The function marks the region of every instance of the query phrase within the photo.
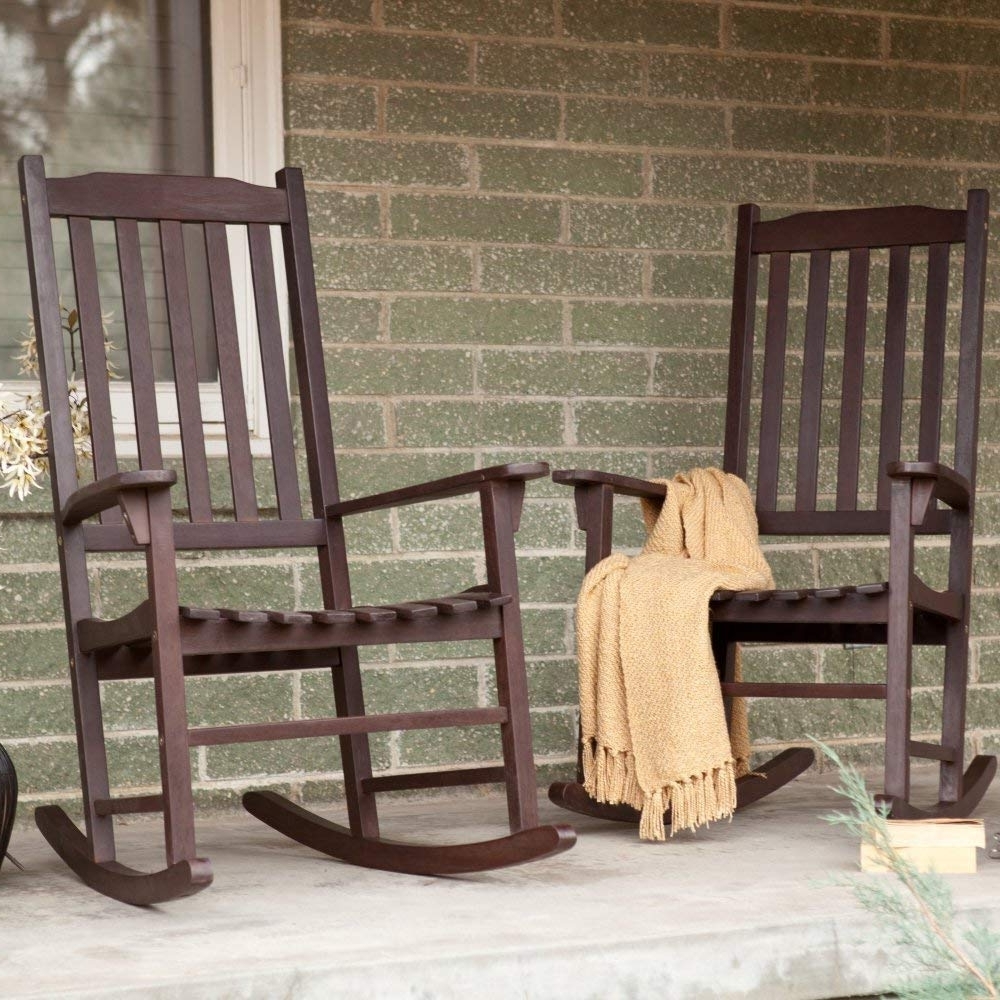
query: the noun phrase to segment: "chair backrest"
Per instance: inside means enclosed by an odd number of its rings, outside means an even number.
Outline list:
[[[176,526],[178,548],[264,547],[324,544],[323,507],[339,499],[303,180],[298,168],[279,171],[275,189],[223,178],[111,174],[46,179],[42,157],[26,156],[19,164],[43,392],[50,422],[51,473],[56,509],[79,486],[66,390],[67,371],[53,233],[54,220],[66,220],[73,284],[62,292],[77,307],[90,421],[95,476],[101,478],[119,470],[106,363],[94,222],[113,223],[122,311],[115,333],[124,328],[140,468],[164,467],[150,331],[147,274],[153,264],[162,276],[190,523]],[[244,227],[249,256],[278,518],[262,519],[255,481],[237,327],[228,227]],[[231,504],[212,494],[199,388],[186,251],[192,236],[203,242],[207,264],[212,337],[216,341],[233,518],[217,519],[214,510]],[[272,250],[272,226],[280,230],[311,496],[312,517],[303,516]],[[102,515],[102,525],[87,526],[88,548],[130,548],[130,544],[117,509]],[[139,231],[155,227],[154,246],[143,246]]]
[[[888,532],[889,483],[885,465],[894,460],[947,461],[975,487],[988,209],[988,193],[973,189],[964,211],[915,206],[810,212],[762,222],[757,205],[741,205],[738,216],[724,456],[724,469],[746,478],[751,457],[755,456],[756,505],[762,534],[878,534]],[[943,510],[931,512],[923,530],[947,532],[950,514]],[[960,288],[949,278],[954,246],[964,255]],[[767,258],[766,308],[758,304],[760,258]],[[843,318],[831,316],[831,289],[843,288]],[[941,440],[954,423],[954,450]],[[912,427],[916,441],[904,441],[904,433]],[[919,364],[919,379],[905,376]],[[884,298],[874,287],[885,282]]]

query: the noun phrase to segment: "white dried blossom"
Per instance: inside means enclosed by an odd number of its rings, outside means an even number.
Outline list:
[[[8,490],[10,496],[22,500],[36,487],[48,469],[48,445],[46,427],[46,413],[40,394],[26,394],[18,404],[0,403],[0,485]],[[72,376],[66,387],[75,452],[78,462],[91,456],[91,429],[85,389],[76,380],[76,338],[79,332],[79,317],[76,309],[69,310],[60,303],[64,329],[69,339]],[[32,321],[22,343],[23,352],[18,357],[21,374],[38,377],[39,373],[34,325]],[[119,377],[109,355],[115,347],[108,336],[106,325],[112,314],[104,314],[102,318],[108,379]]]

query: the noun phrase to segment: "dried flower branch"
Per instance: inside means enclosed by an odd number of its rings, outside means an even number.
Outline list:
[[[37,487],[48,468],[48,445],[45,423],[46,413],[40,394],[26,394],[16,405],[0,401],[0,482],[10,495],[21,500]],[[67,336],[70,354],[70,378],[67,389],[74,446],[79,461],[91,455],[90,421],[85,390],[77,380],[77,356],[80,327],[78,311],[60,304],[63,330]],[[18,355],[20,373],[37,379],[39,372],[34,323],[32,321],[22,341],[22,353]],[[109,380],[119,376],[109,356],[114,347],[108,336],[106,325],[111,318],[110,314],[102,315],[106,363]]]

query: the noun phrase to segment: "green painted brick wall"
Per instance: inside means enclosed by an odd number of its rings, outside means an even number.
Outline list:
[[[767,213],[906,201],[955,206],[969,186],[1000,186],[1000,9],[990,0],[787,0],[285,0],[283,7],[286,156],[306,171],[342,488],[348,497],[486,464],[531,458],[646,477],[720,459],[735,209],[742,200],[757,200]],[[28,801],[74,798],[77,779],[48,497],[42,492],[24,505],[0,497],[0,737],[9,739]],[[575,697],[572,604],[583,564],[570,498],[549,481],[531,484],[519,541],[536,754],[543,780],[573,770]],[[429,596],[484,577],[476,505],[458,500],[358,518],[350,527],[356,597],[364,602]],[[994,254],[988,309],[970,711],[970,750],[1000,746],[1000,257]],[[491,702],[495,695],[487,644],[367,651],[365,671],[372,710]],[[337,743],[327,740],[199,750],[193,755],[198,798],[206,806],[233,806],[241,789],[266,783],[309,799],[340,796]],[[307,556],[256,554],[185,559],[181,585],[189,599],[264,605],[316,603],[319,585]],[[197,680],[190,687],[191,714],[200,725],[331,713],[333,693],[322,673]],[[774,701],[754,706],[752,729],[761,754],[808,731],[835,741],[856,761],[877,762],[880,705]],[[833,543],[790,539],[767,548],[779,584],[814,585],[883,577],[887,552],[861,540]],[[109,687],[106,704],[115,780],[141,790],[156,779],[149,684]],[[879,649],[749,649],[745,673],[758,679],[869,680],[880,676]],[[375,736],[372,753],[379,770],[497,759],[496,733],[476,730]],[[124,608],[142,578],[139,566],[108,556],[93,564],[100,612]],[[933,739],[941,657],[923,650],[916,659],[915,731]],[[638,545],[642,530],[634,504],[619,506],[618,541]],[[941,577],[943,549],[933,546],[921,558],[931,580]],[[885,313],[872,310],[873,343]]]

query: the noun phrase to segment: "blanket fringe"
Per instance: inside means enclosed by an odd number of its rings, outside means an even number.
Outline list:
[[[639,831],[640,839],[662,841],[667,837],[662,815],[671,808],[671,835],[680,830],[693,830],[717,820],[731,818],[736,808],[736,778],[741,763],[731,758],[712,769],[648,792],[641,790],[636,777],[634,758],[628,751],[616,751],[599,746],[594,740],[586,740],[583,748],[584,788],[596,801],[611,804],[626,804],[641,811]]]

